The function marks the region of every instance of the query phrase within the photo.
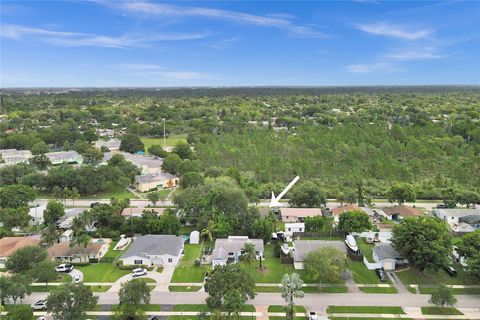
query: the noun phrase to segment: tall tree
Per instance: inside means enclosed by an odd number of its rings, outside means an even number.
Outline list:
[[[160,200],[160,196],[159,196],[158,192],[151,192],[147,194],[147,198],[153,205],[154,207],[159,200]]]
[[[405,183],[401,183],[403,184],[395,184],[390,187],[386,194],[390,202],[396,202],[400,205],[401,205],[406,202],[415,202],[416,200],[416,194],[413,185]]]
[[[209,220],[207,226],[201,231],[201,235],[204,237],[206,237],[209,241],[213,241],[216,230],[216,225],[214,221],[213,220]]]
[[[125,134],[121,139],[120,150],[123,151],[131,153],[135,153],[139,151],[143,151],[144,149],[144,145],[139,135],[133,134]]]
[[[60,234],[55,224],[48,224],[46,228],[42,230],[41,237],[41,244],[46,247],[49,247],[58,242],[60,235]]]
[[[466,270],[473,276],[478,279],[480,279],[480,228],[475,231],[467,234],[462,237],[460,242],[457,245],[457,251],[461,257],[465,258],[467,266]]]
[[[286,316],[287,320],[293,320],[295,317],[295,307],[294,298],[300,298],[304,297],[304,292],[301,290],[303,285],[303,281],[298,274],[294,273],[290,274],[284,274],[281,283],[281,295],[287,303],[286,310]]]
[[[11,309],[9,310],[7,315],[5,319],[8,320],[21,320],[32,319],[33,317],[33,312],[30,306],[28,305],[16,305]]]
[[[400,224],[394,225],[392,232],[393,235],[392,240],[393,245],[403,258],[408,259],[410,266],[422,272],[428,268],[438,269],[447,263],[452,251],[452,247],[450,231],[446,222],[432,217],[423,216],[418,218],[414,217],[405,218]]]
[[[48,312],[52,313],[55,319],[62,320],[80,320],[85,318],[86,311],[94,309],[97,303],[98,297],[94,296],[90,288],[85,286],[82,284],[70,284],[64,284],[54,289],[49,295],[47,299],[47,308]]]
[[[291,206],[298,207],[318,207],[323,204],[326,204],[326,197],[318,185],[311,181],[307,181],[295,188],[291,191],[290,198],[289,202]]]
[[[451,289],[443,285],[435,289],[431,294],[431,298],[429,302],[439,307],[452,306],[456,304],[457,300],[454,296]]]
[[[26,296],[31,294],[31,289],[30,284],[32,280],[28,274],[24,274],[16,273],[9,278],[12,284],[9,288],[8,292],[8,296],[16,303],[18,299],[23,300]]]
[[[41,247],[33,246],[25,246],[27,247],[20,248],[11,254],[5,264],[6,269],[13,272],[18,273],[23,273],[29,271],[34,265],[39,263],[47,258],[47,251]]]
[[[308,253],[303,262],[304,268],[309,278],[320,283],[331,283],[336,281],[339,279],[341,272],[345,271],[347,263],[346,255],[338,249],[331,247],[325,247]]]
[[[255,283],[249,273],[238,264],[230,264],[214,268],[205,284],[205,290],[208,294],[207,300],[207,305],[210,310],[220,310],[228,313],[229,317],[233,313],[236,317],[242,309],[248,299],[253,299],[255,295],[254,289],[255,287]]]
[[[347,211],[339,215],[339,220],[338,229],[346,233],[357,232],[362,232],[371,229],[372,225],[368,214],[362,211]]]
[[[148,304],[150,301],[150,290],[146,282],[142,281],[131,280],[122,284],[119,293],[119,299],[120,305],[132,305],[137,306],[141,304]]]
[[[15,227],[22,228],[26,228],[28,225],[31,218],[29,214],[29,209],[25,206],[26,207],[12,208],[8,208],[0,209],[0,220],[5,228],[10,229]]]
[[[56,201],[50,200],[48,202],[43,214],[45,223],[48,224],[55,224],[59,219],[65,215],[64,205],[61,203]]]
[[[244,248],[243,247],[244,254],[242,255],[242,259],[246,264],[246,265],[250,267],[252,263],[252,262],[256,260],[255,245],[252,243],[245,243]]]
[[[17,208],[21,207],[28,206],[28,202],[35,200],[35,192],[31,187],[23,185],[8,185],[0,188],[0,207],[5,208]]]
[[[57,278],[58,274],[55,270],[55,265],[53,262],[45,260],[38,263],[34,264],[31,270],[31,275],[33,279],[37,282],[43,282],[47,283],[53,281]]]

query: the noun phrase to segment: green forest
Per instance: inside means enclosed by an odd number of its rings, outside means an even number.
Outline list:
[[[1,91],[0,149],[10,148],[35,150],[46,144],[50,150],[75,150],[93,160],[87,165],[94,165],[102,156],[90,146],[99,136],[98,129],[112,129],[119,138],[127,133],[141,137],[162,137],[164,120],[167,136],[184,135],[194,151],[180,170],[176,165],[170,172],[182,175],[192,170],[206,177],[229,176],[236,179],[251,200],[268,198],[271,190],[278,191],[297,174],[304,181],[313,181],[329,198],[356,191],[360,184],[367,197],[374,198],[384,197],[389,187],[398,182],[413,184],[418,198],[441,199],[450,189],[480,191],[480,91],[478,87],[378,87],[346,88],[277,88],[171,89],[21,90],[5,90]]]

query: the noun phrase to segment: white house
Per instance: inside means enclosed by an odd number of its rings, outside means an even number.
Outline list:
[[[45,154],[45,155],[50,161],[53,165],[64,163],[73,163],[82,164],[83,162],[83,157],[75,151],[69,150],[71,151],[67,151],[51,152]]]
[[[38,205],[40,206],[33,207],[29,209],[29,215],[31,218],[29,224],[34,226],[42,224],[44,221],[43,214],[46,209],[46,205]]]
[[[433,212],[435,216],[443,220],[449,224],[450,226],[454,226],[459,224],[461,222],[460,219],[471,216],[480,216],[480,208],[473,208],[469,209],[434,209]]]
[[[295,233],[301,233],[305,232],[305,223],[285,223],[285,234],[288,235],[292,236],[294,232]]]
[[[395,250],[391,244],[385,243],[379,243],[374,246],[372,254],[373,259],[376,263],[380,263],[383,268],[387,271],[390,270],[395,270],[396,265],[406,263],[406,260],[402,259],[399,253]]]
[[[73,230],[69,229],[62,233],[62,235],[60,235],[59,240],[60,243],[70,243],[73,237]]]
[[[0,152],[0,159],[3,160],[4,165],[12,165],[20,163],[27,163],[30,158],[32,158],[32,153],[28,150],[6,149],[1,149]]]
[[[189,243],[192,244],[199,244],[200,240],[200,232],[195,230],[190,233]]]
[[[149,174],[139,175],[135,177],[135,186],[139,191],[144,192],[152,190],[157,189],[171,188],[175,186],[179,183],[179,178],[173,175],[166,173],[155,173]]]
[[[212,253],[211,263],[213,267],[220,265],[225,265],[229,262],[237,262],[245,252],[244,253],[245,244],[250,243],[254,245],[256,255],[256,259],[263,259],[264,248],[264,244],[262,239],[250,239],[246,236],[230,236],[226,239],[217,239],[215,242],[215,247]]]
[[[121,141],[118,139],[111,139],[107,140],[99,140],[95,142],[95,147],[98,149],[102,149],[100,148],[104,147],[108,148],[109,151],[118,151],[120,147]]]
[[[128,265],[167,266],[167,265],[176,266],[180,259],[184,246],[184,240],[180,237],[172,235],[146,235],[137,237],[125,253],[120,258],[124,265]]]

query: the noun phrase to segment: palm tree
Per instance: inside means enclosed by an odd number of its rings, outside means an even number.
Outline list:
[[[295,273],[290,274],[292,275],[286,274],[283,276],[281,284],[281,295],[287,303],[286,310],[286,318],[289,320],[293,320],[295,315],[295,307],[294,298],[301,298],[304,296],[304,292],[301,290],[303,282],[299,275]]]
[[[74,202],[75,200],[80,198],[80,195],[77,188],[74,187],[71,189],[70,196],[72,200],[72,204],[74,207]]]
[[[41,238],[41,243],[47,247],[49,247],[54,244],[58,242],[59,236],[60,236],[55,224],[50,224],[42,231]]]
[[[324,229],[329,232],[330,236],[331,238],[332,236],[332,232],[334,228],[334,217],[332,216],[326,216],[324,220]]]
[[[255,247],[254,244],[250,243],[245,243],[244,249],[244,253],[242,256],[242,260],[250,267],[252,262],[256,259]]]
[[[160,199],[159,194],[156,192],[152,192],[148,194],[147,193],[147,198],[151,203],[152,201],[153,206],[155,206],[158,200],[159,201]]]
[[[204,238],[205,236],[209,241],[213,241],[214,235],[216,231],[216,227],[217,227],[214,221],[213,220],[209,220],[207,226],[201,232],[201,234]]]

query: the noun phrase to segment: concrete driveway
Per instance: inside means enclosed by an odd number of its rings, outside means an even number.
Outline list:
[[[120,292],[121,284],[137,278],[141,279],[142,278],[150,278],[155,280],[156,284],[155,291],[168,291],[168,286],[171,280],[175,267],[171,266],[166,266],[162,272],[156,272],[157,268],[151,271],[148,271],[146,275],[144,276],[134,278],[132,273],[126,275],[118,279],[107,292]]]

